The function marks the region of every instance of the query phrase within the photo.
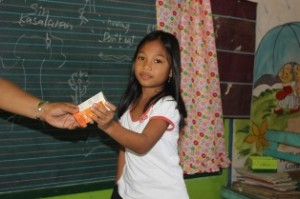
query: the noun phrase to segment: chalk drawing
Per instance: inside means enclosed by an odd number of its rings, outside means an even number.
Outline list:
[[[106,54],[106,55],[103,53],[99,53],[98,56],[101,59],[107,61],[119,62],[130,61],[133,59],[131,57],[126,55],[122,55],[118,56],[119,55],[114,55]]]
[[[74,103],[76,104],[80,104],[82,101],[82,97],[86,94],[87,90],[87,88],[90,83],[88,79],[88,73],[80,71],[79,72],[73,73],[68,81],[68,83],[70,87],[74,92],[74,95],[71,96]]]
[[[85,15],[85,13],[96,13],[95,4],[95,0],[85,0],[85,2],[84,6],[78,9],[79,14],[80,24],[79,24],[80,26],[89,22],[88,18]]]

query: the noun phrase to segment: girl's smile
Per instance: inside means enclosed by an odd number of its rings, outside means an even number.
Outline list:
[[[141,74],[138,75],[140,75],[142,79],[147,80],[151,79],[152,77],[152,75],[148,72],[143,71],[139,73]]]

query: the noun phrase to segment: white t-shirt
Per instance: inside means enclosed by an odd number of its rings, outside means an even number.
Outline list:
[[[169,96],[161,99],[141,116],[138,121],[133,121],[131,118],[129,109],[124,113],[120,120],[122,126],[141,134],[150,119],[161,119],[167,121],[169,124],[168,129],[150,151],[145,154],[137,154],[129,149],[126,148],[125,155],[125,164],[121,178],[118,182],[119,192],[120,196],[124,199],[189,199],[183,177],[183,172],[181,167],[179,164],[178,147],[179,127],[179,123],[180,117],[178,109],[175,108],[177,104],[171,96]]]

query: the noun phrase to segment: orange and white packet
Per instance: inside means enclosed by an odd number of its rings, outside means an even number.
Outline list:
[[[91,106],[95,103],[105,106],[105,104],[106,100],[104,95],[103,92],[100,92],[98,93],[82,103],[78,105],[79,110],[80,111],[72,115],[74,116],[74,117],[79,124],[79,125],[83,127],[92,122],[91,116],[92,116]]]

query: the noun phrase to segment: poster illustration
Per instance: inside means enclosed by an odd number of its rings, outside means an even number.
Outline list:
[[[255,57],[253,80],[253,88],[250,120],[242,120],[236,121],[234,126],[233,157],[234,167],[239,167],[247,165],[247,158],[252,155],[263,155],[263,151],[269,144],[265,136],[268,129],[284,132],[289,132],[300,133],[300,22],[293,22],[284,24],[276,27],[267,32],[261,41],[256,52]],[[300,165],[286,161],[280,159],[278,171],[299,169]],[[278,149],[291,153],[300,154],[300,148],[284,145],[280,145]],[[233,181],[235,177],[233,170]]]

